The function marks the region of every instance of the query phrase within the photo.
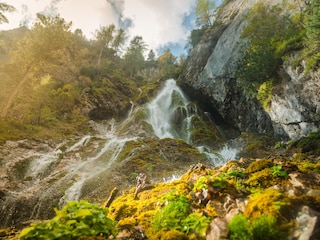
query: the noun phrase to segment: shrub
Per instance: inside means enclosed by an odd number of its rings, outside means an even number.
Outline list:
[[[253,239],[253,237],[249,222],[244,215],[240,214],[238,214],[233,217],[229,224],[230,235],[230,239],[245,240],[249,240]]]
[[[182,231],[186,233],[187,234],[189,234],[193,232],[200,236],[205,237],[208,224],[210,224],[210,219],[206,217],[199,213],[191,213],[189,216],[182,221]]]
[[[188,199],[182,194],[178,194],[174,191],[166,195],[164,199],[165,199],[167,204],[160,210],[155,214],[153,226],[157,232],[163,229],[167,230],[171,229],[172,230],[177,230],[181,231],[182,227],[181,222],[189,215],[190,211]]]
[[[259,218],[251,221],[241,214],[235,215],[229,224],[230,235],[230,239],[245,240],[277,240],[284,239],[281,232],[276,229],[276,218],[272,216],[267,215],[263,215]]]
[[[166,204],[163,208],[156,213],[154,219],[153,226],[156,232],[161,232],[165,233],[172,230],[181,232],[191,237],[196,237],[196,239],[205,238],[206,234],[207,227],[210,222],[210,218],[204,216],[200,213],[190,213],[189,202],[185,195],[177,193],[176,191],[172,191],[164,197]]]
[[[302,40],[304,33],[299,24],[295,19],[285,12],[285,8],[281,5],[269,6],[262,1],[258,1],[245,17],[247,23],[242,32],[241,37],[246,40],[241,50],[242,57],[238,63],[238,70],[236,74],[239,79],[238,84],[243,91],[250,96],[255,97],[259,94],[259,100],[267,107],[272,86],[270,79],[276,79],[278,74],[277,72],[286,56],[291,51],[302,48]],[[262,93],[258,93],[260,85],[266,82],[266,86],[263,86]]]
[[[60,210],[55,209],[56,215],[53,219],[33,225],[30,227],[23,229],[20,235],[20,239],[46,239],[44,240],[53,239],[76,239],[81,236],[101,236],[108,237],[112,235],[116,236],[115,222],[106,216],[108,212],[108,209],[100,207],[96,205],[88,203],[82,199],[80,202],[75,201],[71,201]]]
[[[287,176],[287,172],[282,170],[282,165],[277,165],[270,168],[270,170],[271,174],[275,177],[282,177],[286,178]]]

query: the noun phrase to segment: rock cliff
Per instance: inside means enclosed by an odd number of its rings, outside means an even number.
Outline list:
[[[191,51],[186,68],[182,74],[180,80],[181,87],[188,93],[190,97],[197,100],[207,111],[212,113],[217,119],[221,119],[217,123],[225,123],[238,129],[236,130],[260,133],[271,133],[278,139],[295,139],[315,130],[319,127],[319,120],[317,116],[319,113],[319,73],[306,74],[303,68],[298,75],[298,70],[292,68],[290,64],[286,63],[283,65],[284,74],[279,74],[279,79],[280,84],[274,89],[270,108],[265,110],[256,99],[249,98],[236,86],[237,80],[236,74],[237,66],[237,61],[241,58],[240,47],[244,40],[240,38],[241,33],[246,23],[243,16],[258,0],[234,0],[232,1],[225,1],[218,10],[216,20],[214,26],[203,37],[199,44]],[[281,1],[275,0],[270,0],[266,2],[270,5],[275,5],[281,3]]]
[[[276,133],[278,138],[284,138],[296,139],[307,134],[312,131],[315,131],[319,126],[320,118],[319,120],[320,108],[320,70],[310,73],[306,73],[305,70],[304,64],[299,68],[293,68],[287,61],[284,65],[285,74],[288,76],[282,78],[283,82],[274,89],[270,107],[268,110],[270,116]]]

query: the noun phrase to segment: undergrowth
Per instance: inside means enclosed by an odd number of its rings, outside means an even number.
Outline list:
[[[96,205],[87,202],[83,200],[79,202],[75,201],[71,201],[60,210],[55,209],[56,215],[53,219],[32,225],[28,228],[23,229],[19,237],[24,240],[31,239],[43,239],[47,240],[54,239],[77,239],[82,236],[99,236],[103,237],[116,236],[116,222],[106,217],[108,210],[107,208],[101,208]]]

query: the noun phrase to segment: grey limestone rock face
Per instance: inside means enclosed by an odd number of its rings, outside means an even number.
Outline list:
[[[244,95],[236,86],[235,74],[237,61],[240,57],[240,51],[241,42],[240,35],[245,24],[243,14],[258,1],[252,0],[248,1],[244,0],[238,1],[229,1],[218,14],[217,18],[219,23],[202,40],[191,53],[187,68],[182,75],[180,83],[182,88],[193,98],[197,100],[200,104],[223,123],[233,127],[240,131],[245,131],[263,133],[268,133],[272,132],[272,126],[270,118],[267,114],[255,99],[251,99]]]
[[[245,95],[237,86],[238,79],[236,78],[237,62],[241,57],[240,46],[246,41],[240,38],[241,33],[246,23],[243,16],[258,0],[239,0],[235,1],[226,1],[217,14],[217,24],[206,34],[198,45],[191,51],[187,66],[182,75],[180,81],[181,86],[191,98],[197,101],[209,112],[222,122],[237,129],[239,131],[245,131],[259,133],[272,133],[276,139],[282,140],[295,139],[314,131],[319,127],[320,95],[319,71],[311,73],[305,73],[304,69],[302,70],[292,68],[290,64],[286,63],[283,66],[284,76],[279,74],[279,82],[273,92],[270,108],[265,110],[258,101]],[[281,0],[268,0],[266,4],[273,5],[281,3]]]
[[[292,139],[296,139],[318,129],[320,121],[320,70],[308,74],[302,69],[304,64],[297,68],[293,68],[290,64],[286,63],[283,70],[287,73],[287,77],[283,79],[283,83],[279,85],[273,94],[268,112],[273,123],[274,128],[277,129],[276,134],[278,134],[280,139],[286,137]]]

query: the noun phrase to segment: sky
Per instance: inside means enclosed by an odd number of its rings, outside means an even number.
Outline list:
[[[195,22],[194,11],[196,0],[4,0],[2,1],[15,7],[16,11],[12,13],[6,12],[5,15],[9,20],[9,24],[4,23],[0,25],[0,30],[6,30],[16,28],[23,25],[30,27],[36,18],[37,13],[54,16],[58,14],[68,22],[72,21],[73,30],[80,28],[86,37],[91,40],[94,36],[94,32],[103,26],[107,26],[111,24],[115,24],[117,28],[124,28],[128,33],[129,37],[129,41],[135,36],[141,36],[147,45],[148,50],[153,49],[159,56],[165,49],[169,48],[174,55],[178,56],[185,51],[185,48],[190,31],[195,27]]]

